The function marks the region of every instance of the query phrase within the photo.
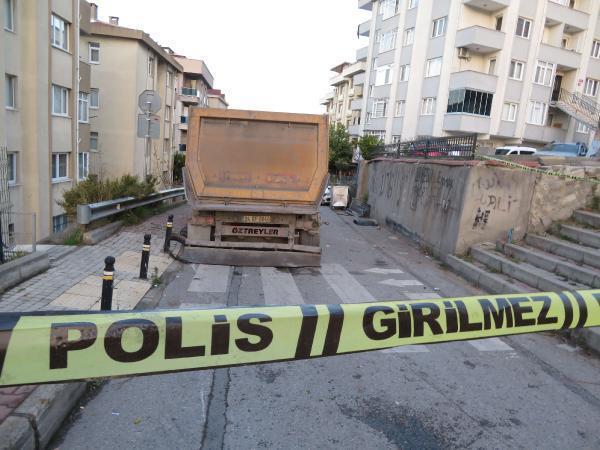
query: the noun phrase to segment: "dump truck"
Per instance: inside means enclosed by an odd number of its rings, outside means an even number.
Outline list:
[[[187,235],[184,240],[183,255],[187,260],[198,263],[227,265],[288,267],[319,266],[321,261],[319,205],[328,180],[328,132],[326,116],[302,114],[197,108],[192,110],[188,126],[186,161],[183,174],[186,197],[193,212],[187,226]]]

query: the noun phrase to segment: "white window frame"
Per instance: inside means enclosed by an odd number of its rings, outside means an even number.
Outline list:
[[[51,28],[51,45],[62,50],[69,51],[69,23],[60,17],[54,14],[51,14],[51,20],[50,24]]]
[[[173,86],[172,81],[173,83],[173,72],[170,71],[172,70],[167,70],[166,75],[166,87],[168,88],[172,88]]]
[[[89,108],[92,109],[99,109],[100,103],[100,98],[99,89],[97,88],[91,88],[90,91],[89,104]],[[97,99],[95,103],[93,102],[94,98]]]
[[[379,45],[378,48],[378,53],[383,53],[394,49],[396,42],[397,29],[393,29],[386,32],[382,32],[378,33],[377,37],[377,41]]]
[[[154,77],[155,62],[155,58],[153,54],[149,54],[148,56],[147,63],[147,72],[149,77]]]
[[[5,109],[17,109],[17,77],[13,75],[9,74],[5,74]]]
[[[382,20],[385,20],[397,14],[399,5],[399,0],[381,0],[379,8],[379,14],[382,15]]]
[[[508,78],[513,80],[522,81],[524,72],[525,70],[525,63],[522,62],[517,60],[511,60],[509,67],[509,71]],[[518,72],[518,76],[515,76],[515,72]],[[521,68],[518,71],[517,68]]]
[[[63,213],[52,217],[53,221],[53,233],[58,233],[62,231],[67,228],[68,224],[68,219],[67,215]],[[56,225],[56,221],[57,222],[60,221],[60,223],[61,227],[59,229]]]
[[[597,96],[599,87],[600,85],[600,80],[595,79],[587,77],[585,81],[584,90],[584,94],[588,96],[595,97]]]
[[[78,152],[78,174],[79,180],[83,180],[89,178],[89,160],[90,152]]]
[[[517,25],[515,31],[515,35],[522,38],[526,39],[530,39],[532,25],[532,21],[523,17],[519,17],[517,21]],[[518,31],[520,22],[522,22],[522,34],[519,34]]]
[[[591,51],[591,57],[595,58],[596,59],[600,59],[600,40],[594,40],[593,43]]]
[[[15,0],[3,0],[4,6],[8,6],[5,9],[5,15],[3,23],[4,30],[14,32],[15,30],[14,22],[15,22]]]
[[[438,58],[434,58],[427,60],[426,64],[426,68],[425,77],[432,77],[439,76],[441,73],[443,58],[441,57],[436,57]]]
[[[97,132],[91,131],[90,134],[90,151],[98,151],[99,137],[99,133]],[[92,146],[92,142],[95,142],[95,147]]]
[[[52,153],[52,161],[51,165],[52,173],[52,182],[58,182],[62,181],[69,180],[68,176],[69,172],[69,153]],[[64,156],[65,162],[65,172],[64,176],[61,176],[60,169],[60,161]]]
[[[433,20],[433,24],[431,38],[434,38],[439,37],[445,35],[446,31],[447,19],[446,15],[437,19]]]
[[[392,144],[397,144],[402,142],[402,136],[400,135],[392,135]]]
[[[412,9],[418,7],[419,1],[420,0],[408,0],[408,5],[407,9]]]
[[[415,28],[413,27],[409,27],[404,30],[403,39],[403,46],[408,46],[413,44],[414,42]]]
[[[436,101],[436,97],[424,97],[423,99],[422,97],[421,110],[421,115],[434,115],[435,113]]]
[[[527,123],[534,125],[543,126],[546,124],[547,114],[548,110],[548,106],[546,103],[537,101],[530,100],[528,105],[527,118]]]
[[[495,58],[490,58],[488,61],[488,74],[491,75],[496,75],[496,70],[497,58],[493,57]]]
[[[536,84],[546,86],[552,86],[556,66],[554,63],[538,60],[537,59],[536,66],[534,72],[534,77],[533,82]]]
[[[88,54],[90,64],[100,64],[100,43],[96,42],[90,42],[88,43],[89,51],[89,56]],[[97,58],[92,58],[95,53],[97,54]]]
[[[58,85],[52,84],[52,115],[56,116],[65,117],[69,117],[69,89]],[[55,92],[58,91],[60,99],[59,109],[57,111],[57,105],[55,101]]]
[[[400,66],[399,78],[399,82],[405,82],[409,80],[410,74],[410,65],[406,64],[408,65],[404,65]]]
[[[171,106],[167,105],[165,105],[165,122],[171,122],[172,109]]]
[[[378,137],[380,141],[385,142],[386,132],[385,130],[365,130],[364,134],[366,135]]]
[[[8,185],[16,185],[18,177],[17,176],[17,153],[13,152],[9,152],[7,155],[7,165]],[[11,163],[12,160],[12,165]]]
[[[576,131],[577,133],[588,134],[590,130],[588,126],[585,124],[581,122],[577,121]]]
[[[518,111],[518,103],[512,102],[504,102],[502,112],[502,120],[504,121],[511,122],[515,122],[516,120],[517,115]]]
[[[382,118],[387,117],[388,98],[374,98],[372,105],[372,111],[371,118],[375,119],[378,118]]]
[[[78,123],[89,123],[89,94],[81,91],[80,90],[78,98]]]
[[[375,81],[375,86],[380,86],[390,84],[392,81],[393,73],[393,69],[392,65],[383,65],[375,69],[376,74]]]
[[[397,102],[396,100],[395,113],[395,117],[402,117],[405,115],[405,111],[406,101],[404,100],[398,100]]]

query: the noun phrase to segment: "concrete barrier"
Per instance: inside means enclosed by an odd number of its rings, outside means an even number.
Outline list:
[[[16,259],[12,261],[0,265],[0,294],[26,280],[38,274],[47,270],[50,266],[49,256],[45,253],[37,252]]]

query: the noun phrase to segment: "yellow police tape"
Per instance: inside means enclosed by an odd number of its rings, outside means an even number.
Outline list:
[[[395,301],[356,304],[283,306],[192,310],[168,310],[139,312],[55,313],[12,313],[0,315],[0,386],[6,386],[158,373],[301,359],[381,349],[410,344],[425,344],[573,328],[600,326],[600,290],[487,296],[416,301]]]
[[[580,176],[573,175],[536,168],[531,167],[505,160],[484,155],[477,155],[477,158],[484,160],[494,161],[505,165],[511,167],[519,169],[526,172],[543,174],[544,175],[556,176],[562,178],[579,181],[586,182],[594,184],[600,184],[600,179],[594,178],[588,178]]]

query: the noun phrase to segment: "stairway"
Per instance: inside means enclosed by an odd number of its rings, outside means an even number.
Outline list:
[[[523,242],[515,243],[484,243],[471,247],[469,256],[461,258],[451,255],[446,258],[446,263],[465,278],[487,291],[496,294],[593,289],[600,289],[600,213],[580,210],[574,213],[569,223],[555,224],[546,235],[527,235]],[[589,346],[600,353],[600,328],[585,329],[580,333]]]
[[[598,128],[600,121],[600,105],[589,98],[579,93],[573,93],[561,88],[556,99],[551,102],[551,106],[556,107],[577,120],[583,123],[594,130]]]

